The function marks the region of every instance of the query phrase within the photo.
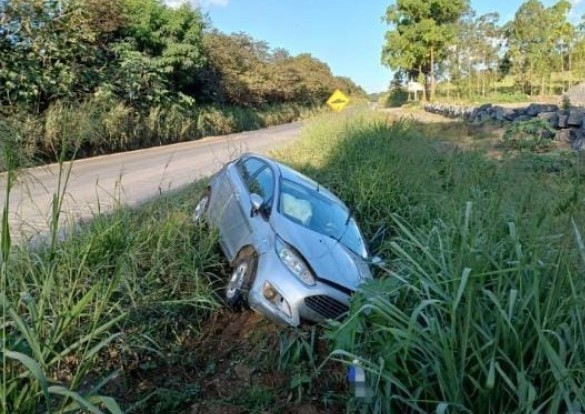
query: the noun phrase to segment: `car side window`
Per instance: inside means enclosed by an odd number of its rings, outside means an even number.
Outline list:
[[[250,193],[255,193],[261,196],[266,203],[270,204],[272,200],[274,189],[274,177],[272,171],[265,162],[255,158],[249,158],[238,164],[238,169],[242,178],[245,183],[247,188]]]
[[[248,186],[250,193],[256,193],[260,195],[267,204],[270,204],[272,200],[274,188],[274,183],[272,170],[267,166],[259,172],[250,183]]]
[[[239,162],[237,165],[238,170],[243,180],[247,185],[251,180],[260,170],[267,165],[263,162],[255,158],[248,158]]]

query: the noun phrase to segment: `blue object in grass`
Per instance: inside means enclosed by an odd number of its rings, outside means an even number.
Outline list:
[[[354,393],[354,396],[358,398],[365,398],[367,395],[366,379],[365,370],[357,364],[357,361],[353,361],[355,362],[349,366],[348,371],[348,381]]]

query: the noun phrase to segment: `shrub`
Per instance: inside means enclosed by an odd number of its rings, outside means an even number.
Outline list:
[[[187,109],[177,104],[149,107],[147,111],[142,112],[108,95],[96,94],[91,100],[74,104],[55,102],[40,116],[22,114],[14,115],[2,121],[19,132],[23,139],[20,143],[22,151],[38,162],[52,162],[63,157],[67,159],[86,157],[182,142],[212,135],[221,135],[261,128],[290,122],[310,116],[318,111],[318,109],[295,104],[268,105],[258,108],[211,106],[204,106]]]
[[[401,87],[396,87],[391,90],[388,94],[382,97],[382,106],[388,108],[399,107],[403,105],[408,102],[409,98],[408,92]]]
[[[537,152],[549,150],[552,144],[552,139],[555,135],[555,131],[546,120],[536,118],[531,120],[511,123],[507,129],[503,137],[503,144],[505,148],[513,149],[526,150]]]

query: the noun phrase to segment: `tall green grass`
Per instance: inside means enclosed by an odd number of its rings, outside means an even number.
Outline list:
[[[573,153],[541,156],[510,153],[499,162],[479,152],[446,150],[443,144],[423,137],[414,124],[405,122],[387,123],[383,116],[362,114],[355,116],[340,115],[312,124],[294,147],[278,153],[279,158],[296,166],[331,188],[351,206],[376,252],[384,256],[388,264],[379,279],[368,284],[354,297],[347,321],[330,325],[327,333],[335,349],[331,357],[350,363],[357,361],[365,367],[372,395],[370,400],[351,400],[350,409],[365,412],[471,412],[475,413],[582,412],[585,407],[585,279],[585,251],[582,236],[585,219],[582,154]]]
[[[455,150],[425,137],[414,123],[389,123],[384,116],[355,111],[311,120],[301,139],[290,148],[277,152],[277,156],[331,188],[351,206],[375,253],[383,255],[387,264],[378,278],[355,295],[347,321],[329,324],[326,333],[334,350],[330,358],[365,366],[372,395],[371,400],[349,400],[348,411],[387,412],[578,412],[584,409],[585,343],[583,281],[585,262],[583,187],[585,169],[581,155],[573,153],[540,155],[511,153],[496,161],[479,152]],[[215,232],[191,223],[190,212],[201,186],[194,186],[171,196],[159,198],[136,210],[121,209],[83,224],[62,242],[55,240],[32,248],[12,245],[5,206],[1,235],[2,363],[1,404],[4,412],[120,411],[118,404],[106,396],[109,385],[142,364],[149,365],[155,355],[164,360],[167,350],[200,330],[210,312],[220,305],[214,294],[215,275],[223,270]],[[314,353],[318,343],[314,329],[309,339],[281,338],[280,359],[274,363],[291,374],[291,398],[298,401],[315,394],[314,381],[322,372]],[[9,183],[19,178],[17,170],[23,163],[20,134],[4,125],[2,142]],[[74,140],[76,129],[65,128],[75,151],[82,151],[84,139]],[[62,157],[67,157],[66,143],[58,147]],[[146,397],[147,404],[154,404],[157,396]],[[63,184],[67,182],[67,170],[62,170]],[[9,191],[3,200],[8,207]]]
[[[192,201],[201,188],[195,187],[173,195],[159,198],[136,210],[121,208],[106,216],[98,216],[88,223],[82,224],[63,241],[57,240],[60,206],[69,177],[68,171],[62,168],[58,178],[60,185],[53,198],[53,215],[47,241],[32,245],[14,245],[8,224],[10,191],[16,180],[27,178],[19,176],[22,163],[18,132],[4,123],[1,130],[3,161],[7,168],[1,231],[1,336],[2,376],[0,384],[0,411],[8,413],[66,412],[122,412],[116,400],[102,395],[109,382],[124,373],[129,356],[139,362],[144,355],[160,352],[170,343],[181,341],[186,332],[196,332],[209,313],[220,305],[213,291],[214,276],[222,266],[215,233],[191,222]]]
[[[191,109],[186,109],[177,105],[165,107],[152,107],[146,112],[135,109],[111,98],[97,96],[87,101],[73,104],[58,102],[53,104],[39,116],[24,114],[14,114],[9,120],[12,125],[18,128],[24,138],[20,144],[22,152],[41,162],[55,162],[63,153],[69,159],[79,158],[138,149],[198,139],[206,136],[221,135],[257,129],[286,123],[306,118],[320,111],[318,109],[296,104],[284,104],[253,108],[210,106],[197,106]]]

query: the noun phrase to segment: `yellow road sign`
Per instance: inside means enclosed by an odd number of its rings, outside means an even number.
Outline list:
[[[330,107],[335,111],[339,111],[343,110],[345,106],[349,103],[349,98],[342,92],[338,89],[337,89],[326,102],[329,107]]]

